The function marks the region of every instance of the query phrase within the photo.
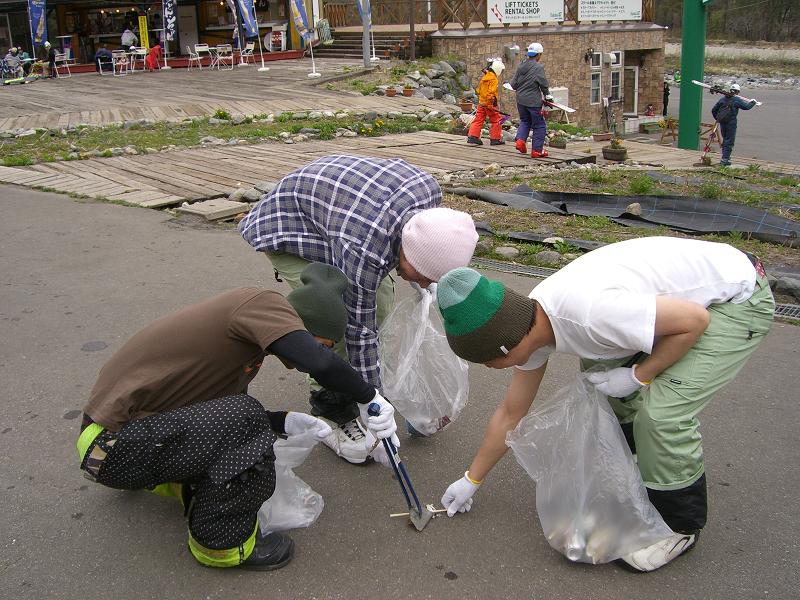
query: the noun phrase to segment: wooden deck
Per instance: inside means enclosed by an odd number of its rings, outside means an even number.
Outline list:
[[[502,167],[532,166],[532,159],[516,152],[511,143],[501,147],[481,146],[467,146],[463,137],[440,133],[423,131],[372,138],[339,138],[329,141],[312,141],[294,144],[272,143],[242,146],[222,146],[137,156],[125,156],[65,162],[43,163],[28,167],[0,167],[0,182],[15,184],[120,201],[156,208],[227,195],[239,187],[249,187],[261,181],[275,182],[292,171],[321,156],[346,153],[387,158],[401,158],[435,175],[477,169],[496,162]],[[541,164],[552,164],[569,161],[593,161],[595,156],[555,150],[550,158],[535,162]]]

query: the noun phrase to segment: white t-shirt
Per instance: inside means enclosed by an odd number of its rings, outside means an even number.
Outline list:
[[[542,366],[553,351],[568,353],[589,359],[610,359],[631,356],[639,352],[651,353],[655,339],[656,296],[667,296],[688,300],[706,307],[712,304],[726,302],[741,303],[748,299],[755,289],[756,275],[755,269],[745,254],[726,244],[666,237],[650,237],[630,240],[599,248],[577,259],[538,285],[528,296],[538,301],[549,318],[554,332],[556,345],[537,349],[520,369],[531,370]]]

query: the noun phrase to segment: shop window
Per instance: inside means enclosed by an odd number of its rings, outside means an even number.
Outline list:
[[[601,72],[595,72],[591,74],[590,102],[590,104],[599,104],[601,101]]]
[[[612,69],[610,74],[611,76],[611,84],[610,95],[609,97],[611,101],[621,101],[621,73],[622,73],[620,69]]]
[[[590,65],[592,69],[600,69],[602,65],[602,52],[592,52],[590,58]]]

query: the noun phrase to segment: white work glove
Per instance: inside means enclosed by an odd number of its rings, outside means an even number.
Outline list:
[[[587,374],[587,378],[596,388],[600,392],[608,396],[619,398],[623,398],[637,391],[646,384],[638,380],[634,374],[634,367],[625,367],[615,368],[605,372],[593,373]]]
[[[481,485],[473,483],[467,479],[467,471],[463,477],[450,485],[444,494],[441,500],[443,506],[447,511],[448,516],[452,517],[458,512],[462,513],[470,511],[473,501],[472,496]]]
[[[507,90],[512,91],[514,91],[514,89],[510,83],[509,82],[505,82],[502,87]]]
[[[394,416],[395,410],[393,406],[376,390],[374,398],[368,403],[358,404],[361,419],[367,430],[372,433],[376,438],[381,439],[388,438],[395,434],[397,427]],[[369,416],[368,409],[370,403],[377,403],[380,407],[380,414],[376,416]]]
[[[304,413],[291,411],[287,413],[284,426],[285,432],[289,436],[311,433],[319,440],[323,440],[332,433],[332,428],[325,422],[311,415]]]
[[[383,443],[375,438],[375,437],[371,432],[367,431],[365,438],[365,442],[366,448],[373,460],[379,464],[387,467],[391,465],[390,461]],[[400,446],[399,439],[396,434],[392,435],[391,440],[396,450],[398,450]],[[369,451],[374,447],[374,448],[370,453]],[[376,441],[378,442],[376,446]]]
[[[548,94],[549,95],[545,95],[544,99],[548,102],[552,102],[554,101],[554,97],[552,95]]]

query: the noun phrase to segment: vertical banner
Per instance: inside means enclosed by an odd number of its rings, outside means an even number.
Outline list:
[[[46,6],[45,0],[28,0],[28,8],[34,53],[36,46],[44,43],[47,39]]]
[[[311,33],[309,29],[308,21],[303,0],[290,0],[290,7],[291,9],[293,22],[298,33],[303,40],[307,40],[311,37]]]
[[[371,16],[371,0],[356,0],[361,18],[363,27],[371,27],[372,25]]]
[[[258,26],[256,22],[254,0],[237,0],[237,2],[242,21],[242,25],[244,29],[245,37],[250,38],[256,37],[259,35]]]
[[[144,47],[145,49],[149,49],[149,45],[148,22],[146,16],[138,16],[139,32],[139,41],[140,47]]]
[[[176,0],[163,0],[163,23],[165,40],[174,42],[176,30]]]
[[[229,8],[233,15],[234,20],[233,27],[233,38],[234,46],[241,47],[238,40],[239,32],[239,19],[237,6],[235,0],[226,0]]]

